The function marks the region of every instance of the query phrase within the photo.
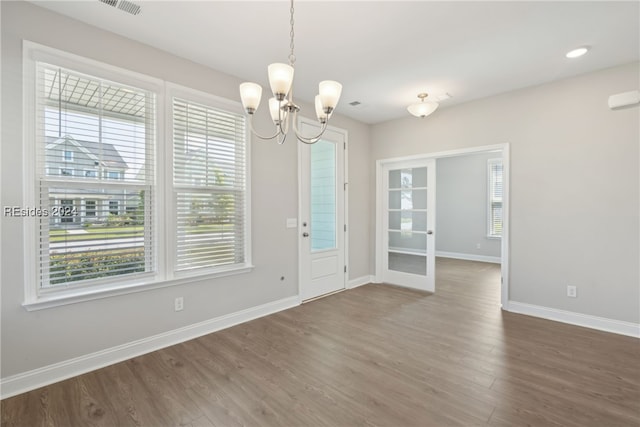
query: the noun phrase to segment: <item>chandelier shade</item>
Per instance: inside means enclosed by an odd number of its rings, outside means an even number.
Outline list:
[[[307,144],[312,144],[320,140],[327,127],[328,122],[340,99],[342,88],[341,84],[332,80],[326,80],[319,83],[319,92],[315,99],[316,116],[321,125],[319,134],[311,136],[303,136],[297,128],[297,113],[301,108],[293,102],[293,86],[295,56],[294,51],[294,1],[290,0],[290,45],[289,64],[279,63],[270,64],[267,68],[269,83],[273,96],[269,101],[269,109],[272,120],[276,128],[274,134],[269,136],[262,136],[253,129],[252,117],[258,108],[262,93],[262,87],[256,83],[248,82],[242,83],[239,88],[242,105],[249,118],[249,126],[253,134],[262,139],[276,139],[281,145],[285,141],[289,128],[290,119],[293,123],[293,130],[298,140]]]
[[[325,113],[330,114],[335,108],[340,98],[342,89],[342,85],[335,81],[326,80],[319,83],[319,93],[321,104]]]
[[[261,99],[262,91],[262,87],[258,84],[249,82],[245,82],[240,85],[240,89],[241,99],[244,109],[251,115],[258,107]]]
[[[417,103],[412,104],[407,107],[408,112],[417,117],[423,118],[431,114],[439,107],[439,103],[429,101],[425,102],[426,97],[427,98],[428,94],[424,93],[419,93],[418,97],[421,101]]]
[[[287,96],[292,86],[294,73],[294,68],[289,65],[281,63],[273,63],[268,66],[268,75],[270,86],[275,98],[282,100]]]

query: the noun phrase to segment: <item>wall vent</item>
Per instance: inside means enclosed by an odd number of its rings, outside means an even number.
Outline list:
[[[127,0],[97,0],[100,2],[110,6],[115,7],[123,11],[133,15],[138,15],[141,11],[141,7],[137,4]]]

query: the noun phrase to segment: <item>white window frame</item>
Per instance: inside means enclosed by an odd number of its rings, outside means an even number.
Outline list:
[[[176,271],[176,259],[174,255],[176,251],[175,237],[177,233],[176,213],[174,207],[176,202],[173,189],[173,98],[180,98],[216,109],[222,109],[232,112],[244,114],[244,111],[240,103],[176,84],[166,82],[166,119],[167,127],[165,132],[167,140],[172,142],[165,144],[165,156],[167,160],[168,172],[165,177],[165,183],[167,190],[167,199],[165,215],[168,221],[167,234],[166,238],[168,250],[165,262],[175,278],[199,277],[203,272]],[[245,207],[244,240],[245,256],[244,267],[219,267],[203,274],[216,277],[232,271],[242,272],[250,271],[253,267],[251,256],[251,178],[250,174],[251,166],[250,162],[251,156],[251,141],[248,123],[245,129]]]
[[[503,194],[504,192],[504,166],[501,158],[495,158],[487,160],[487,238],[492,239],[501,239],[503,234],[496,234],[493,229],[493,211],[492,207],[494,202],[492,195],[493,194],[492,187],[492,169],[494,165],[499,164],[503,165]],[[504,215],[504,193],[500,201],[503,214]],[[502,219],[504,224],[504,216]]]
[[[36,256],[39,245],[37,229],[38,217],[25,218],[23,230],[24,242],[24,308],[31,311],[136,292],[249,272],[254,268],[251,262],[250,167],[250,151],[251,141],[248,134],[246,141],[246,177],[245,262],[241,267],[219,269],[189,276],[178,276],[173,273],[173,266],[170,262],[175,249],[169,232],[174,229],[171,207],[167,200],[171,200],[172,182],[172,167],[171,108],[169,94],[179,92],[183,98],[206,104],[214,101],[218,107],[223,106],[233,111],[242,111],[241,104],[205,93],[186,88],[152,77],[86,58],[25,40],[23,46],[23,141],[24,205],[37,207],[39,202],[36,189],[36,93],[35,88],[36,76],[36,62],[42,61],[99,78],[129,85],[153,92],[156,97],[156,118],[155,122],[156,144],[153,148],[155,155],[155,174],[152,178],[154,193],[154,203],[153,207],[155,271],[142,274],[134,278],[118,277],[96,286],[61,286],[61,290],[42,292],[39,285],[39,264]]]
[[[74,152],[70,150],[63,150],[63,154],[62,155],[63,161],[68,162],[73,162],[74,160]],[[69,153],[70,155],[68,160],[66,154]]]

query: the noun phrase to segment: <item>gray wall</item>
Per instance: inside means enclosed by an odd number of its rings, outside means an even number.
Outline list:
[[[1,328],[1,372],[5,377],[140,339],[255,306],[297,295],[297,234],[295,229],[285,229],[285,219],[297,217],[297,144],[290,137],[284,146],[255,140],[252,146],[252,237],[254,271],[250,273],[103,299],[27,313],[23,306],[23,219],[2,217]],[[0,2],[2,39],[2,206],[24,205],[22,198],[22,38],[226,98],[239,101],[238,87],[240,80],[158,50],[53,13],[25,2]],[[370,275],[369,205],[370,161],[369,146],[370,126],[336,115],[331,124],[349,132],[349,152],[350,200],[349,207],[350,239],[349,262],[351,279]],[[269,126],[268,113],[263,110],[255,125],[263,130]],[[184,296],[185,310],[177,313],[173,311],[173,298]],[[303,112],[313,113],[313,106],[302,104]]]
[[[511,92],[502,95],[439,110],[424,120],[409,117],[373,126],[373,159],[378,159],[505,143],[510,143],[511,188],[510,219],[510,299],[519,302],[636,323],[640,320],[639,140],[640,118],[638,107],[615,111],[607,109],[607,98],[612,94],[638,89],[639,65],[635,63],[552,83]],[[566,284],[578,285],[578,298],[566,298]]]
[[[487,237],[488,209],[487,189],[488,185],[487,166],[487,160],[501,157],[501,152],[495,152],[442,158],[436,159],[436,251],[484,257],[500,257],[501,247],[501,239]]]

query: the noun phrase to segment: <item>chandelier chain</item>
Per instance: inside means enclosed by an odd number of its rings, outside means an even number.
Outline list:
[[[294,0],[291,0],[290,7],[290,46],[289,65],[293,66],[295,63],[296,58],[294,54],[294,34],[295,36],[294,29]]]

